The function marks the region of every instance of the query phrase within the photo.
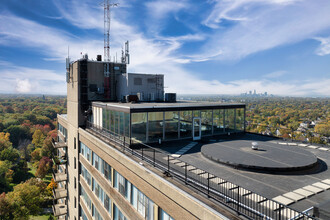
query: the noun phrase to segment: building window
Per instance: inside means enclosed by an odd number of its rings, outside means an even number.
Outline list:
[[[147,122],[147,113],[132,113],[131,122],[131,131],[132,141],[136,141],[135,140],[139,141],[146,142],[146,138]]]
[[[213,111],[213,130],[214,134],[219,134],[224,133],[224,109],[216,109],[214,110]]]
[[[76,138],[74,138],[74,149],[76,149]]]
[[[178,130],[179,116],[178,112],[165,112],[165,139],[167,140],[174,139],[178,139]]]
[[[114,184],[116,189],[129,201],[131,201],[131,183],[120,174],[119,174],[116,170],[114,174],[115,176],[115,184]]]
[[[74,208],[76,208],[77,202],[77,200],[75,196],[74,198]]]
[[[142,78],[135,77],[134,80],[134,85],[142,85]]]
[[[156,82],[156,78],[148,78],[147,81],[149,84],[155,84]]]
[[[104,161],[103,162],[103,169],[104,167],[103,171],[104,171],[103,173],[105,177],[105,178],[111,182],[111,166],[107,163]]]
[[[93,204],[92,208],[93,206],[92,214],[93,212],[93,216],[95,220],[103,220],[103,219],[98,211]]]
[[[82,175],[89,186],[91,185],[91,176],[90,174],[85,167],[81,164],[81,175]]]
[[[180,111],[180,138],[192,137],[192,111]]]
[[[127,220],[127,219],[123,214],[117,207],[114,203],[114,218],[112,219],[117,220]]]
[[[97,170],[99,170],[99,161],[100,159],[98,155],[93,152],[93,163],[92,163]]]
[[[151,142],[158,142],[159,139],[163,139],[163,126],[164,122],[163,119],[164,113],[162,112],[148,112],[148,141]]]
[[[85,203],[90,210],[91,208],[91,201],[84,188],[80,185],[80,189],[81,189],[80,195],[81,195]]]
[[[160,208],[159,216],[159,220],[174,220],[174,218],[173,218],[169,215],[163,210]]]
[[[105,209],[107,210],[110,215],[111,215],[111,201],[109,197],[107,197],[109,196],[105,194],[104,205]]]
[[[244,131],[244,108],[239,108],[237,109],[236,110],[236,131]]]
[[[212,120],[213,122],[212,114],[212,110],[205,110],[201,111],[201,127],[202,135],[211,135],[212,133]]]
[[[74,179],[74,188],[76,189],[77,180],[75,176]]]
[[[74,157],[74,169],[76,169],[76,157]]]

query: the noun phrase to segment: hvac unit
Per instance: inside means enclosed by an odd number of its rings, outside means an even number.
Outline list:
[[[144,97],[142,92],[138,93],[137,92],[137,96],[139,100],[140,101],[144,101]]]
[[[176,102],[176,93],[165,93],[165,102]]]

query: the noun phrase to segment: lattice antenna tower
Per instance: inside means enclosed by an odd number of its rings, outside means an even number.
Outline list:
[[[104,61],[110,62],[110,20],[111,22],[110,9],[112,7],[118,7],[119,3],[110,3],[110,0],[104,0]]]

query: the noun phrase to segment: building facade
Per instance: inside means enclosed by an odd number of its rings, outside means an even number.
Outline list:
[[[238,218],[236,213],[213,201],[187,184],[173,179],[169,172],[164,172],[165,160],[161,162],[166,155],[162,155],[160,150],[153,149],[153,158],[150,149],[141,148],[142,144],[155,143],[177,140],[199,140],[204,137],[223,134],[244,132],[245,104],[203,103],[118,103],[119,98],[115,94],[133,95],[116,91],[129,91],[115,86],[122,85],[120,78],[126,71],[126,65],[113,63],[109,65],[112,70],[109,76],[104,77],[104,62],[90,61],[86,58],[70,63],[67,85],[67,115],[58,115],[58,138],[52,142],[57,152],[56,161],[56,167],[53,173],[54,180],[58,183],[58,187],[54,190],[54,203],[53,207],[54,215],[59,219],[68,219],[72,220],[81,219],[156,219],[233,219]],[[156,97],[163,99],[163,83],[160,89],[162,94]],[[148,89],[144,91],[133,91],[148,94]],[[134,150],[134,146],[141,144]],[[170,170],[168,157],[168,171]],[[155,86],[158,80],[154,80]]]

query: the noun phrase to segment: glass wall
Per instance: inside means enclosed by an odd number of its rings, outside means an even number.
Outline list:
[[[192,111],[180,111],[180,138],[183,138],[192,137]]]
[[[146,134],[147,126],[146,128],[147,122],[147,113],[132,113],[131,124],[131,137],[134,141],[134,139],[144,142],[146,142]]]
[[[231,132],[235,131],[235,109],[225,109],[227,110],[226,112],[227,114],[227,118],[228,122],[227,120],[226,125],[228,125],[228,131]]]
[[[103,114],[102,118],[103,122],[102,121],[103,127],[104,128],[108,130],[110,129],[110,120],[109,122],[110,118],[110,110],[106,109],[103,109],[102,114]]]
[[[163,122],[163,118],[164,112],[148,112],[148,141],[151,142],[156,142],[160,139],[163,139],[163,126],[164,126]]]
[[[111,110],[110,111],[110,130],[114,135],[115,131],[115,124],[118,124],[116,123],[115,122],[115,111]]]
[[[236,110],[236,131],[244,131],[244,108],[239,108],[237,109]]]
[[[130,114],[128,113],[124,113],[124,118],[125,124],[124,135],[125,137],[129,137],[130,135]]]
[[[165,112],[165,139],[168,140],[174,139],[178,139],[178,133],[179,117],[178,112]]]
[[[194,110],[193,113],[193,117],[201,117],[200,114],[200,110]]]
[[[95,110],[95,114],[101,114],[102,114],[102,119],[99,123],[103,125],[103,128],[110,130],[110,132],[118,138],[122,140],[126,137],[128,143],[130,135],[134,144],[135,141],[148,142],[158,142],[158,139],[173,140],[192,137],[193,118],[201,118],[201,127],[197,126],[197,134],[201,129],[201,135],[206,136],[225,133],[228,132],[239,132],[244,131],[244,108],[237,108],[201,110],[149,112],[137,113],[128,113],[111,110],[105,108],[93,107]],[[59,124],[59,130],[66,133],[65,129]],[[94,116],[98,119],[98,115]]]
[[[213,130],[214,134],[219,134],[224,133],[224,109],[216,109],[214,110],[213,111]]]
[[[212,110],[202,110],[201,113],[201,127],[202,135],[212,135],[212,120],[213,122],[212,115]]]

